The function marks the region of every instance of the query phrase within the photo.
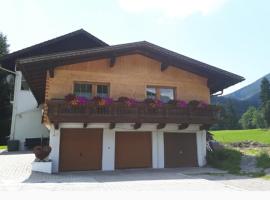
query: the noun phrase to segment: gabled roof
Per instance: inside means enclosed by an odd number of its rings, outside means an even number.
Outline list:
[[[125,44],[101,47],[83,50],[66,52],[22,59],[18,60],[17,65],[22,71],[31,88],[34,95],[39,103],[43,103],[44,101],[46,71],[62,65],[70,64],[105,58],[113,59],[119,56],[134,54],[140,54],[159,61],[162,63],[160,68],[170,66],[179,68],[204,77],[208,79],[208,85],[211,93],[215,93],[244,80],[244,78],[240,76],[193,59],[169,50],[145,41],[140,42],[130,43]]]
[[[35,56],[61,52],[76,50],[85,49],[89,49],[94,47],[98,47],[107,46],[109,45],[97,38],[86,31],[82,29],[79,29],[79,30],[69,33],[53,39],[34,45],[6,55],[0,58],[0,64],[5,68],[14,71],[15,67],[15,61],[22,58]]]

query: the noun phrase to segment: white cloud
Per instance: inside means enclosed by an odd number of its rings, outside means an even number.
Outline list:
[[[151,11],[157,12],[161,13],[162,17],[171,18],[185,18],[194,14],[198,13],[202,15],[207,15],[217,10],[222,7],[227,0],[118,0],[118,3],[123,10],[128,12],[135,13],[141,13]]]

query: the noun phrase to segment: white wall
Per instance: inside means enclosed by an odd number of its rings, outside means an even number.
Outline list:
[[[48,158],[52,160],[52,171],[53,173],[57,173],[59,169],[59,154],[60,148],[59,150],[60,144],[60,129],[56,130],[55,129],[53,125],[51,125],[50,130],[50,145],[52,148],[51,152]]]
[[[20,71],[16,71],[16,74],[14,90],[14,95],[13,106],[12,119],[10,139],[20,140],[20,150],[24,150],[24,144],[25,138],[48,137],[49,133],[47,129],[42,125],[41,120],[42,112],[41,108],[37,108],[37,103],[31,91],[21,90],[22,73]]]
[[[35,109],[36,107],[37,109],[37,103],[31,91],[30,90],[26,91],[28,90],[19,90],[17,96],[18,94],[17,109],[17,114],[23,112],[24,112]]]
[[[110,170],[114,170],[114,166],[115,150],[115,132],[116,131],[105,128],[103,131],[103,141],[102,164],[102,170],[106,171]]]
[[[200,131],[196,132],[197,149],[197,153],[198,165],[199,166],[201,167],[206,165],[206,131],[202,130],[204,131]]]
[[[49,137],[49,132],[47,128],[42,124],[41,123],[41,118],[42,118],[40,109],[36,109],[34,110],[22,113],[16,115],[15,121],[16,121],[14,129],[15,129],[15,132],[14,139],[20,141],[20,144],[19,149],[21,150],[25,150],[24,146],[25,138]]]
[[[196,133],[197,148],[197,152],[198,162],[199,166],[204,166],[206,163],[205,157],[206,155],[206,131],[199,131],[199,125],[190,125],[187,129],[179,131],[177,124],[171,124],[167,125],[164,129],[160,130],[156,130],[156,124],[143,124],[141,128],[135,131],[151,131],[152,133],[152,162],[153,168],[164,168],[164,139],[163,132],[176,132],[176,134],[187,133]],[[102,170],[106,171],[109,170],[114,170],[115,148],[115,132],[120,131],[134,131],[133,124],[121,123],[117,124],[114,130],[109,129],[109,124],[105,123],[95,123],[93,124],[88,124],[87,128],[103,128],[103,135]],[[83,128],[83,123],[61,123],[58,130],[54,130],[53,125],[50,131],[50,144],[52,148],[52,151],[49,158],[53,160],[53,172],[58,172],[59,159],[60,137],[60,128]]]

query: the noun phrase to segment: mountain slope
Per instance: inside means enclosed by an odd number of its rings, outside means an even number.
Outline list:
[[[224,97],[233,99],[242,100],[246,100],[259,103],[258,102],[261,82],[264,77],[268,79],[270,82],[270,73],[265,76],[252,83],[251,84],[240,89],[230,94],[224,96]]]

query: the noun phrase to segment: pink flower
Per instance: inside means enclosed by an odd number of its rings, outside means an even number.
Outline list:
[[[205,103],[204,101],[200,101],[198,105],[198,108],[207,108],[209,104]]]
[[[102,99],[105,101],[105,105],[107,105],[107,106],[112,104],[113,103],[113,99],[108,97]]]
[[[183,108],[187,108],[188,107],[188,103],[187,102],[183,100],[179,100],[177,104],[178,107]]]
[[[129,98],[130,99],[126,100],[126,103],[129,107],[134,106],[138,103],[137,102],[135,99]]]
[[[88,99],[85,97],[78,96],[77,98],[76,96],[76,99],[79,105],[84,105],[88,103]]]

